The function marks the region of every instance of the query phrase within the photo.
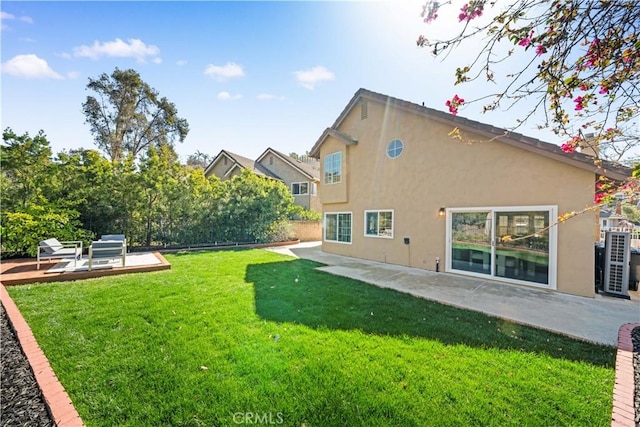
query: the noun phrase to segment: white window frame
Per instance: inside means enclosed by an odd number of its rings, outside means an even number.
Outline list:
[[[379,210],[364,210],[364,236],[367,237],[380,238],[393,239],[394,231],[394,227],[395,215],[393,209],[383,209]],[[380,233],[380,213],[391,213],[391,229],[389,234]],[[367,218],[368,220],[368,214],[372,213],[377,213],[378,220],[377,221],[377,228],[376,234],[369,234],[368,231]]]
[[[310,182],[310,195],[313,196],[317,196],[317,183],[315,182]]]
[[[395,159],[399,157],[403,154],[404,150],[404,143],[401,139],[397,138],[394,138],[388,143],[385,149],[387,156],[391,159]],[[397,148],[394,149],[393,152],[395,155],[391,155],[391,144],[393,144],[397,142],[400,144],[399,149]]]
[[[302,182],[292,182],[291,185],[291,191],[292,195],[296,196],[309,195],[309,183],[308,181],[304,181]],[[306,184],[306,192],[301,192],[301,188],[303,184]],[[294,186],[298,185],[298,193],[294,192]]]
[[[330,154],[328,154],[324,157],[323,180],[324,184],[330,185],[333,184],[337,184],[341,182],[342,174],[342,152],[338,151]],[[338,157],[339,161],[339,166],[337,169],[337,176],[334,175],[335,171],[334,172],[335,167],[334,164],[337,161],[333,159]],[[331,161],[331,173],[327,169],[327,163]]]
[[[547,289],[557,290],[557,263],[558,249],[557,244],[558,232],[557,227],[558,209],[558,205],[539,205],[535,206],[501,206],[481,207],[459,208],[446,208],[446,246],[445,271],[463,275],[486,278],[491,280],[519,284]],[[451,250],[452,240],[452,213],[461,212],[473,212],[476,211],[488,211],[492,212],[492,226],[493,233],[492,240],[492,259],[496,259],[493,251],[495,247],[496,216],[493,213],[504,212],[513,212],[548,211],[550,227],[548,231],[549,235],[549,247],[548,284],[544,284],[511,278],[500,277],[495,274],[495,263],[492,262],[492,271],[490,275],[455,269],[452,268]]]
[[[352,244],[353,240],[353,212],[326,212],[323,216],[323,240],[327,242],[343,244]],[[349,215],[349,226],[350,230],[349,237],[349,241],[343,241],[339,240],[340,234],[340,215]],[[327,238],[327,216],[334,215],[336,216],[336,240],[332,240]]]

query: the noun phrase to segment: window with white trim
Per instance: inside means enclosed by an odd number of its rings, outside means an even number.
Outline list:
[[[313,182],[311,182],[311,194],[312,196],[316,196],[317,194],[317,183]]]
[[[365,236],[372,237],[376,237],[393,238],[393,210],[385,210],[383,211],[365,211]]]
[[[332,242],[351,243],[352,219],[352,214],[348,211],[343,213],[325,213],[324,218],[324,240],[327,241]]]
[[[341,174],[342,156],[342,152],[337,152],[325,156],[324,163],[324,184],[333,184],[341,182]]]
[[[309,183],[307,182],[296,182],[291,184],[291,192],[294,196],[297,195],[308,195],[309,193]]]
[[[404,145],[402,141],[398,139],[394,139],[388,143],[386,150],[387,154],[390,158],[394,159],[401,155],[403,151],[404,147]]]
[[[556,289],[557,283],[557,227],[553,226],[553,219],[557,217],[557,205],[519,206],[447,208],[447,271],[478,276],[489,276],[494,279]]]

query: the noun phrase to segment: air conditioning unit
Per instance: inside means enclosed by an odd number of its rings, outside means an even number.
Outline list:
[[[628,292],[629,283],[630,253],[630,233],[626,232],[605,232],[605,265],[603,289],[605,294],[630,299]]]

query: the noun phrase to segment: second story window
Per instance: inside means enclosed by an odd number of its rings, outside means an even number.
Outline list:
[[[404,145],[402,141],[398,139],[394,139],[388,143],[386,151],[388,156],[393,159],[397,158],[403,151]]]
[[[291,191],[293,195],[308,195],[309,193],[309,183],[307,182],[296,182],[291,184]]]
[[[338,152],[325,156],[324,163],[324,184],[333,184],[341,182],[341,172],[342,156],[342,152]]]

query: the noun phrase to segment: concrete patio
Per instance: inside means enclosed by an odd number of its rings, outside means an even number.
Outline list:
[[[624,324],[640,322],[640,300],[637,292],[630,292],[632,299],[628,300],[597,295],[593,298],[574,296],[546,290],[448,273],[437,273],[425,270],[324,253],[319,242],[311,242],[285,247],[272,248],[273,251],[326,264],[319,269],[330,273],[363,281],[378,286],[392,289],[449,305],[482,312],[490,315],[585,340],[613,346],[617,344],[619,328]]]

